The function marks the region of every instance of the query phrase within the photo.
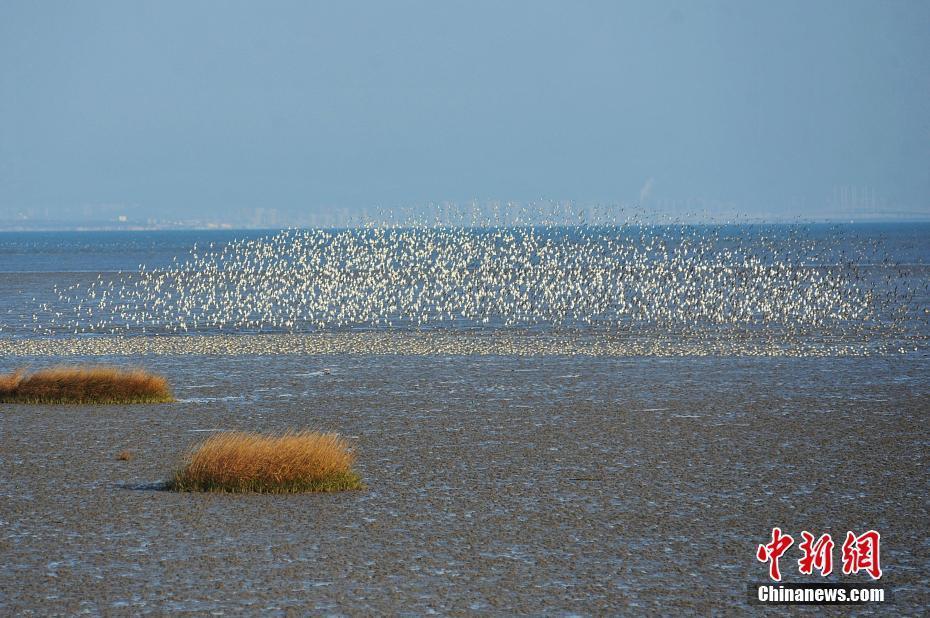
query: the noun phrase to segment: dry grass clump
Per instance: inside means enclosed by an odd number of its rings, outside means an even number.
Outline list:
[[[214,434],[194,447],[188,454],[181,468],[169,483],[169,488],[180,491],[255,492],[268,493],[327,492],[363,488],[360,478],[352,469],[355,457],[346,441],[337,434],[308,431],[288,432],[280,434],[263,434],[233,431]]]
[[[109,367],[55,367],[28,374],[23,370],[0,376],[0,403],[28,403],[51,404],[65,403],[86,404],[143,403],[169,402],[174,400],[171,391],[165,378],[142,370],[125,370]]]

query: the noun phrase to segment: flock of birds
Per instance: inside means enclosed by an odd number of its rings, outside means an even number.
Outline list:
[[[875,243],[832,242],[830,234],[811,235],[802,227],[646,225],[628,221],[621,224],[513,225],[490,221],[480,226],[419,223],[366,225],[340,230],[288,230],[258,239],[240,240],[219,246],[194,246],[186,259],[175,258],[172,266],[98,278],[93,284],[55,290],[59,302],[43,304],[32,318],[34,333],[301,333],[355,330],[520,330],[548,332],[571,330],[618,336],[655,333],[734,339],[757,337],[787,342],[803,336],[858,337],[902,331],[914,316],[915,292],[901,269],[875,268],[883,259]]]

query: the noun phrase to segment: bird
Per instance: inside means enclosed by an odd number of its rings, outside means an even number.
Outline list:
[[[756,342],[766,350],[805,350],[810,342],[846,340],[867,351],[869,337],[909,338],[929,312],[918,308],[907,268],[882,252],[880,241],[853,237],[847,232],[800,225],[691,225],[666,218],[656,225],[645,214],[627,211],[622,218],[609,219],[609,213],[533,212],[523,205],[513,214],[446,210],[441,218],[399,220],[395,210],[344,229],[286,229],[274,234],[192,245],[187,256],[174,256],[165,267],[146,266],[53,290],[54,306],[45,301],[31,311],[31,327],[35,333],[176,334],[394,332],[514,332],[527,329],[536,334],[576,333],[610,344],[638,338],[679,341],[683,349],[711,351]]]

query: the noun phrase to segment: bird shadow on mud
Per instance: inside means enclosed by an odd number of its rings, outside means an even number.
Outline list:
[[[153,482],[130,483],[126,482],[116,483],[116,487],[120,489],[134,491],[170,491],[170,483],[167,481],[151,481]]]

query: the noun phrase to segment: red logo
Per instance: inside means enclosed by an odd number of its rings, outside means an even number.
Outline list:
[[[863,570],[876,580],[882,576],[880,561],[880,535],[877,531],[870,530],[860,535],[848,530],[842,549],[842,572],[846,575],[856,574]],[[797,561],[800,574],[812,575],[815,569],[823,576],[829,575],[833,570],[833,550],[835,545],[830,534],[824,534],[817,538],[810,531],[801,532],[802,541],[797,547],[803,554]],[[791,535],[783,534],[780,528],[776,527],[772,531],[770,543],[758,545],[756,556],[760,562],[769,563],[769,575],[772,580],[781,582],[781,573],[778,561],[795,542]]]
[[[842,548],[843,560],[843,574],[855,574],[864,569],[873,579],[879,579],[882,575],[880,564],[880,534],[876,531],[871,530],[857,537],[852,531],[847,532],[847,536]]]
[[[820,571],[821,576],[826,576],[830,574],[833,568],[832,561],[832,551],[834,546],[834,542],[829,534],[824,534],[814,543],[814,535],[804,530],[801,534],[804,540],[799,546],[804,554],[802,558],[798,560],[799,568],[800,573],[808,575],[812,574],[814,568]]]
[[[757,559],[762,562],[770,562],[770,577],[776,581],[780,581],[781,577],[778,560],[793,543],[794,541],[792,537],[788,535],[782,535],[780,528],[774,527],[772,533],[772,540],[769,544],[763,545],[759,545],[757,551]]]

